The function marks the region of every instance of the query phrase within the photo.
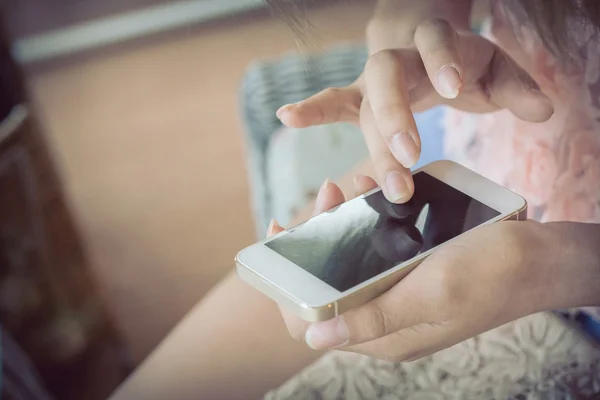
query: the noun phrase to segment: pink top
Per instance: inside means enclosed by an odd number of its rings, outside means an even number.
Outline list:
[[[520,22],[504,6],[503,2],[492,0],[492,16],[486,23],[484,34],[497,44],[536,80],[545,94],[554,102],[555,114],[546,123],[530,123],[519,120],[508,111],[477,115],[449,109],[444,119],[446,155],[524,196],[530,205],[529,217],[541,221],[572,221],[600,223],[600,38],[592,32],[581,32],[577,51],[583,61],[580,66],[563,68],[544,47],[531,28]],[[600,319],[600,308],[588,310]]]

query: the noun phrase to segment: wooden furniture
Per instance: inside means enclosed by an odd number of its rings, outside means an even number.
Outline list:
[[[39,125],[27,101],[25,86],[16,65],[11,59],[5,40],[0,38],[0,322],[29,356],[51,392],[59,398],[68,398],[73,383],[81,380],[80,374],[96,350],[107,345],[114,349],[122,349],[120,338],[99,295],[61,187],[61,183]]]

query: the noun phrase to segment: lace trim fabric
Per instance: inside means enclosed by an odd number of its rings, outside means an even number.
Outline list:
[[[267,394],[265,400],[291,399],[383,399],[387,400],[400,399],[434,400],[443,399],[513,399],[532,400],[589,399],[600,395],[600,349],[552,313],[542,313],[526,317],[466,341],[446,350],[412,363],[392,363],[356,354],[340,352],[330,352],[279,388]]]

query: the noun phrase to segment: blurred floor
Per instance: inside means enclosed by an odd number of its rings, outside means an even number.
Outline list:
[[[295,37],[281,21],[259,14],[175,33],[31,70],[29,76],[34,96],[46,124],[51,144],[63,176],[66,189],[101,285],[121,328],[132,347],[136,360],[142,360],[186,312],[231,268],[236,251],[253,241],[253,222],[251,218],[237,91],[244,70],[254,59],[277,56],[294,49]],[[332,5],[310,13],[324,47],[341,40],[362,40],[372,1],[359,4]]]

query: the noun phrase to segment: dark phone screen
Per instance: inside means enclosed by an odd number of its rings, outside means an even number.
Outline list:
[[[424,172],[414,174],[415,194],[407,204],[398,205],[387,201],[380,190],[362,199],[354,199],[329,212],[312,219],[289,232],[266,243],[268,247],[339,291],[345,291],[498,216],[499,212]]]

